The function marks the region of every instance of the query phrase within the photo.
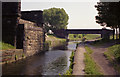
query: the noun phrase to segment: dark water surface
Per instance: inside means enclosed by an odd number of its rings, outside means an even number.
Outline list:
[[[62,74],[66,72],[66,70],[68,70],[70,64],[69,59],[69,58],[73,49],[74,51],[76,48],[76,44],[72,42],[69,42],[67,46],[68,49],[66,50],[59,50],[61,49],[46,51],[48,52],[38,54],[27,58],[22,60],[20,60],[16,62],[8,64],[4,64],[2,67],[2,71],[3,75],[58,75],[59,73]]]

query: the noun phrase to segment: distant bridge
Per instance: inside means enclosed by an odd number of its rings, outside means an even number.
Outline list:
[[[102,34],[103,31],[106,31],[108,33],[112,33],[113,30],[105,29],[67,29],[65,30],[67,34]]]
[[[56,30],[54,33],[59,37],[67,38],[69,34],[101,34],[101,37],[104,38],[110,38],[108,37],[116,32],[114,30],[106,29],[102,28],[104,29],[64,29]]]

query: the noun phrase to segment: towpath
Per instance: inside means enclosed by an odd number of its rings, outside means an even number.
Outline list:
[[[100,68],[100,71],[102,71],[104,75],[117,75],[117,74],[112,65],[107,59],[104,55],[104,52],[106,52],[108,47],[114,44],[111,43],[110,44],[106,44],[102,46],[100,46],[98,47],[87,44],[90,48],[94,51],[91,56],[92,56],[93,59]],[[73,73],[71,74],[76,75],[85,75],[84,68],[85,68],[84,59],[84,54],[86,51],[84,47],[84,44],[79,44],[75,52],[74,61],[75,65],[74,63],[73,69]]]
[[[116,75],[117,74],[112,65],[107,59],[104,55],[104,52],[108,51],[107,50],[107,46],[101,46],[103,47],[98,46],[100,47],[90,46],[89,44],[89,46],[94,52],[93,51],[92,56],[94,60],[99,66],[103,72],[105,76],[106,75]]]
[[[73,67],[73,75],[84,75],[85,74],[84,70],[85,66],[84,61],[84,55],[85,51],[84,44],[79,44],[76,50],[74,59],[74,63],[75,63]]]

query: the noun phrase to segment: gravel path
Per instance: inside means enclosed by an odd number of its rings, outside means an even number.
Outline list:
[[[108,45],[107,43],[106,45],[97,47],[89,45],[90,44],[86,44],[94,51],[92,54],[92,56],[94,60],[101,69],[100,70],[102,71],[104,75],[117,75],[117,73],[113,67],[112,65],[107,59],[104,55],[104,52],[106,52],[108,47],[111,45],[114,45],[112,43]],[[84,53],[86,52],[83,44],[79,44],[79,45],[76,50],[74,58],[74,61],[75,63],[73,67],[73,75],[85,75],[84,68],[85,68],[84,59]]]
[[[116,72],[113,67],[104,55],[104,52],[107,51],[107,48],[103,47],[97,47],[91,46],[89,45],[90,48],[94,51],[92,55],[92,56],[95,61],[100,67],[104,74],[105,75],[116,75]]]
[[[76,50],[74,59],[74,63],[75,63],[73,67],[73,75],[85,75],[84,68],[85,68],[84,61],[84,57],[85,49],[83,44],[79,44],[79,45]]]

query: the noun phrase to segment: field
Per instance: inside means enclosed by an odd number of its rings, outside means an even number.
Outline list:
[[[82,37],[86,38],[86,40],[101,39],[101,35],[97,34],[69,34],[69,40],[72,41],[80,41],[84,38]]]

